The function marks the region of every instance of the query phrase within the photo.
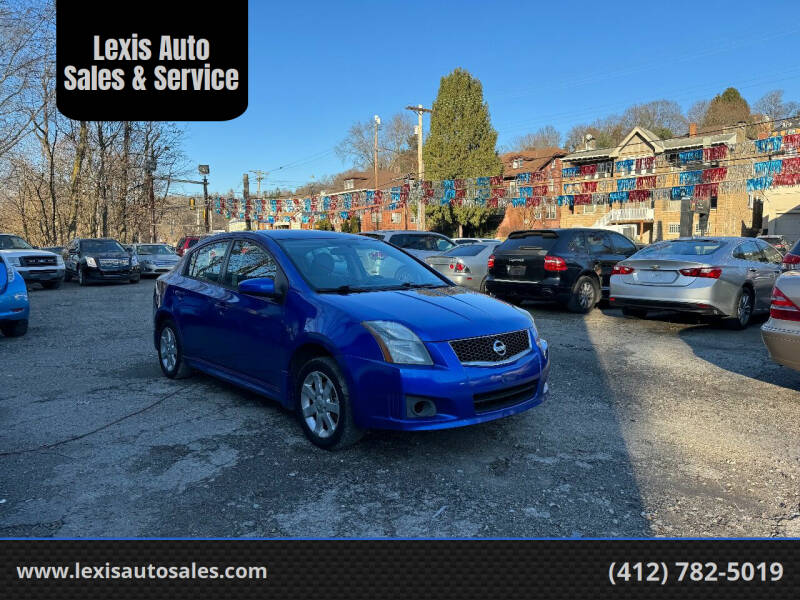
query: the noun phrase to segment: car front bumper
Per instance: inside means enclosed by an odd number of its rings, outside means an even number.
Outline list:
[[[433,430],[460,427],[488,421],[520,413],[541,403],[549,396],[549,358],[535,342],[530,352],[508,364],[486,367],[461,365],[447,342],[426,343],[436,364],[432,366],[397,365],[355,356],[344,357],[351,383],[355,422],[362,428],[408,430]],[[435,415],[419,417],[411,415],[410,406],[418,401],[429,401],[435,405]]]
[[[63,280],[65,271],[63,266],[50,266],[46,267],[16,267],[17,271],[25,281],[32,282],[45,282],[59,280]]]
[[[777,363],[791,368],[800,371],[800,324],[770,318],[761,328],[762,337],[772,359]]]
[[[84,275],[87,279],[95,281],[126,281],[135,278],[141,274],[138,268],[134,268],[121,270],[112,270],[88,267],[84,267]]]
[[[161,265],[150,263],[140,263],[141,274],[146,275],[158,275],[169,272],[174,268],[175,264],[165,265]]]

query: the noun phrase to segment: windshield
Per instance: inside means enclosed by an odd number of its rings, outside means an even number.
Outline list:
[[[136,247],[136,250],[139,255],[174,255],[175,253],[168,246],[164,245],[152,244],[154,245],[141,245]]]
[[[485,244],[472,243],[456,247],[442,254],[445,256],[453,257],[462,256],[476,256],[487,247]]]
[[[651,245],[641,250],[636,254],[636,258],[645,257],[651,257],[671,255],[686,256],[702,256],[712,254],[722,247],[723,243],[715,240],[681,240]]]
[[[25,240],[20,237],[11,235],[0,235],[0,249],[4,250],[25,249],[32,249],[32,246],[28,244]]]
[[[81,251],[88,253],[125,253],[125,249],[115,240],[83,240],[81,243]]]
[[[367,237],[357,238],[321,238],[284,240],[279,243],[302,275],[317,292],[353,292],[425,287],[442,287],[451,285],[409,256],[390,245]]]

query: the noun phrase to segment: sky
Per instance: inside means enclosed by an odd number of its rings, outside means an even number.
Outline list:
[[[262,184],[264,189],[290,188],[351,168],[333,151],[353,123],[380,115],[384,121],[411,103],[431,107],[442,76],[461,66],[482,82],[500,147],[549,123],[565,134],[574,125],[625,110],[629,105],[659,99],[677,100],[685,110],[698,99],[709,99],[729,86],[737,87],[751,104],[769,90],[785,89],[785,99],[800,101],[800,63],[796,49],[800,31],[795,1],[754,2],[705,0],[662,2],[511,1],[502,3],[444,0],[285,2],[253,0],[249,3],[249,107],[241,117],[227,122],[186,122],[186,152],[190,162],[210,164],[210,191],[224,194],[231,188],[241,194],[243,173],[258,169],[269,172]],[[251,173],[251,191],[255,191],[255,179]]]

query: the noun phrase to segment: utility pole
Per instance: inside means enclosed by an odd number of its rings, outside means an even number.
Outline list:
[[[246,172],[243,176],[243,196],[245,204],[245,226],[247,231],[251,231],[251,219],[250,212],[248,209],[248,203],[250,195],[250,190],[249,177]]]
[[[157,163],[154,150],[151,154],[145,165],[145,169],[147,174],[147,183],[152,224],[151,237],[151,243],[157,243],[157,237],[156,210],[154,188],[154,173],[157,167]]]
[[[261,183],[265,176],[268,175],[268,172],[261,170],[251,170],[248,172],[256,174],[257,188],[257,198],[261,199]]]
[[[210,172],[209,165],[201,165],[198,166],[198,172],[203,175],[202,185],[203,183],[204,205],[204,224],[205,232],[209,233],[211,229],[210,222],[210,205],[207,188],[208,184],[207,176]]]
[[[378,190],[378,129],[380,125],[381,121],[379,116],[375,114],[374,119],[374,157],[373,155],[374,163],[374,190]]]
[[[418,117],[417,134],[418,183],[421,187],[424,177],[424,166],[422,153],[423,139],[423,113],[427,112],[431,113],[432,109],[424,108],[421,104],[416,106],[407,106],[406,109],[416,112]],[[426,230],[425,208],[422,195],[419,198],[417,210],[417,226],[419,230]]]

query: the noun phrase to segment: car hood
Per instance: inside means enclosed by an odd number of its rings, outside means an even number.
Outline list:
[[[58,256],[54,253],[49,251],[44,250],[32,249],[2,249],[0,252],[3,256],[10,257],[37,256]]]
[[[322,301],[343,311],[358,321],[380,320],[395,321],[407,326],[424,341],[442,341],[495,334],[525,329],[531,326],[531,320],[518,309],[494,298],[455,286],[446,288],[366,292],[343,295],[333,294],[320,294]]]

